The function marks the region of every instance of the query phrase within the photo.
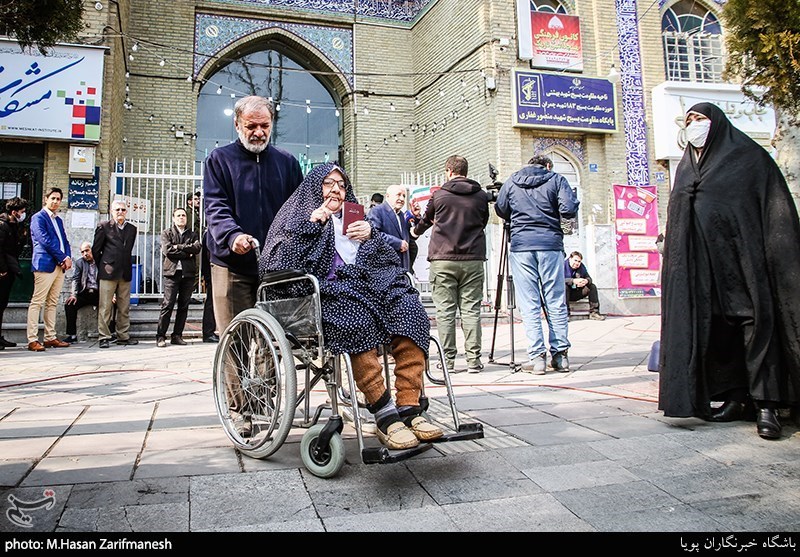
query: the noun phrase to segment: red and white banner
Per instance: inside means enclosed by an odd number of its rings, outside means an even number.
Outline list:
[[[517,0],[518,40],[518,57],[523,60],[531,60],[531,67],[536,68],[583,72],[582,47],[579,16],[533,11],[528,0]]]

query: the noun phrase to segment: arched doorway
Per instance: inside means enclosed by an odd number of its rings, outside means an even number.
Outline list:
[[[306,173],[314,166],[331,160],[340,161],[341,142],[340,105],[326,86],[287,54],[271,49],[262,49],[244,55],[222,67],[206,79],[198,94],[196,160],[203,160],[216,147],[235,141],[237,137],[233,124],[233,106],[238,99],[248,95],[259,95],[274,99],[276,115],[270,142],[296,155]]]

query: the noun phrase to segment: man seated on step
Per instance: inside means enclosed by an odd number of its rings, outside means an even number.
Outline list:
[[[599,308],[599,299],[597,289],[591,278],[585,265],[582,263],[583,257],[581,253],[577,251],[573,251],[565,261],[564,266],[568,307],[569,309],[569,302],[577,301],[586,297],[589,299],[589,319],[598,320],[604,320],[605,316],[600,313]]]
[[[70,279],[70,295],[65,301],[66,333],[65,342],[73,343],[78,341],[77,334],[77,316],[80,309],[87,306],[99,307],[99,288],[97,268],[89,242],[83,242],[80,247],[81,258],[74,260],[73,273]],[[113,318],[108,327],[113,336],[115,329],[115,324]]]

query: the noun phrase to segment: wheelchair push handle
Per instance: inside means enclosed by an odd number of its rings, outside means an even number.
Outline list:
[[[250,243],[255,253],[256,260],[259,261],[260,259],[261,252],[260,248],[260,244],[258,240],[254,238],[251,238]]]

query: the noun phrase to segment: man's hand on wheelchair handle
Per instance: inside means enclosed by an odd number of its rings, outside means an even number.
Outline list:
[[[239,234],[234,241],[232,249],[236,254],[242,255],[248,253],[254,247],[253,240],[254,240],[252,236],[247,234]]]

